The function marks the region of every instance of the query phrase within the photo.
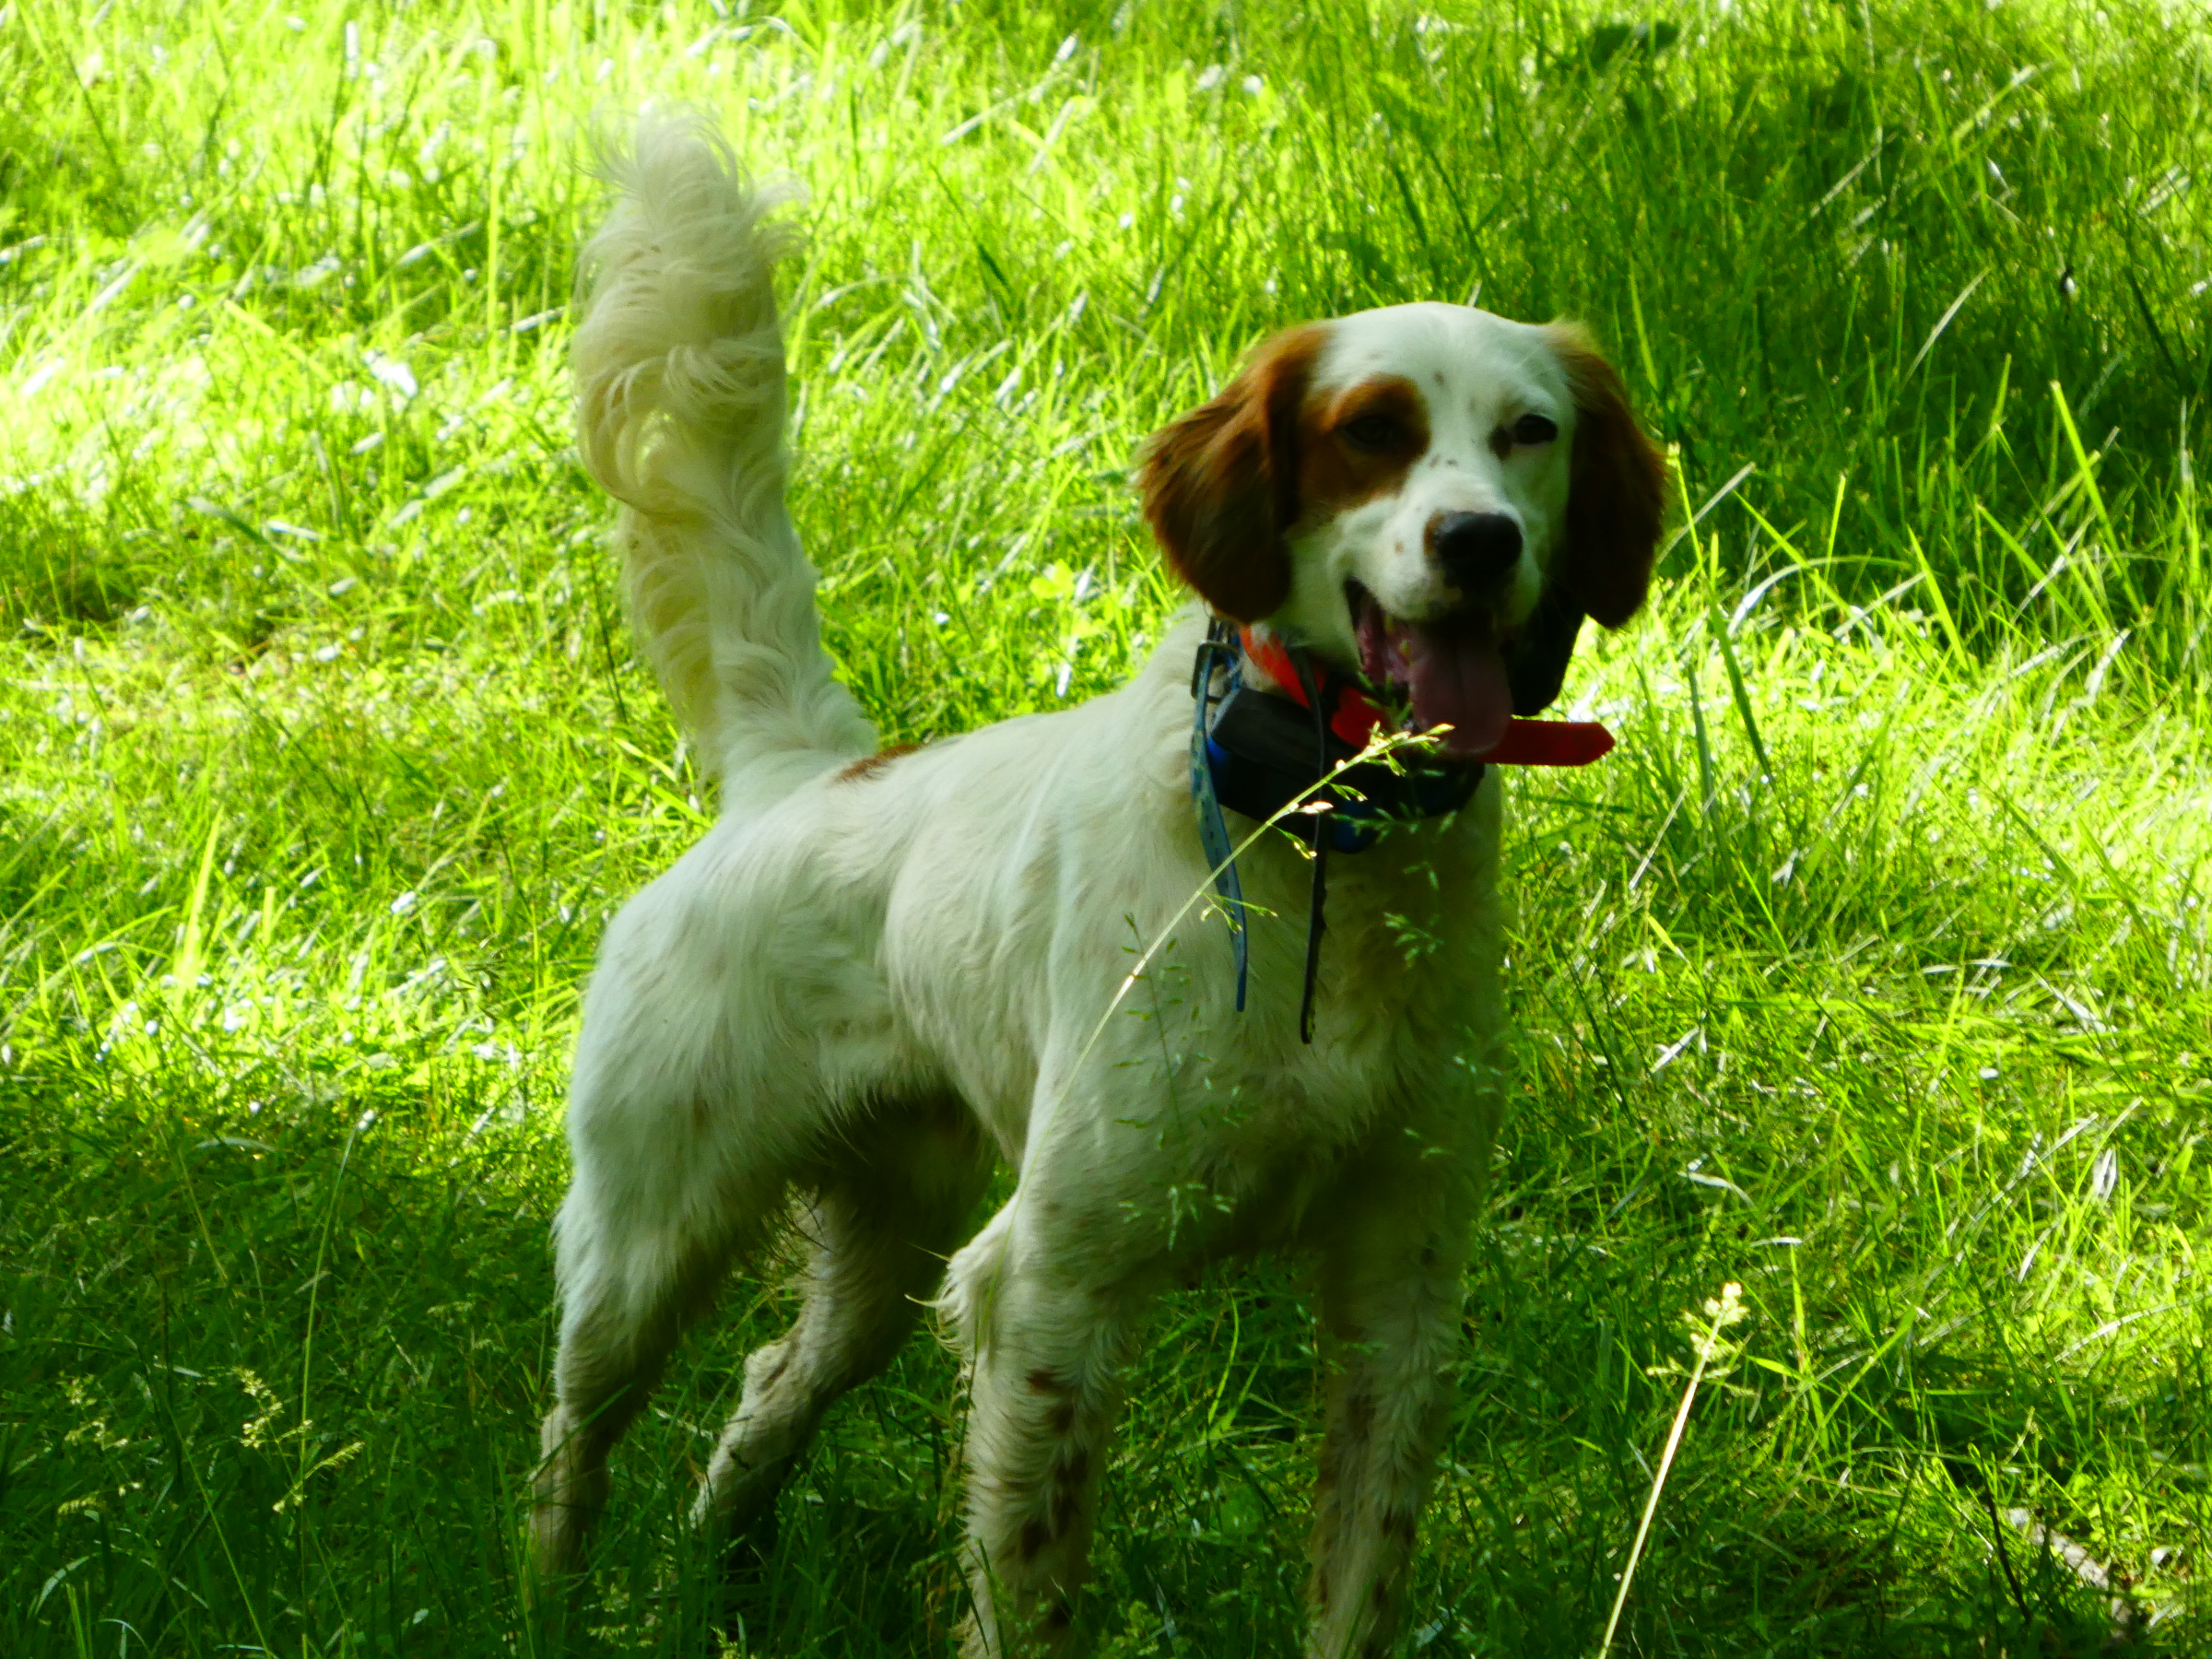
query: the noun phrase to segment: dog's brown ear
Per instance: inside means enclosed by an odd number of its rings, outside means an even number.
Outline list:
[[[1260,346],[1235,379],[1209,402],[1178,418],[1155,436],[1145,448],[1139,476],[1145,511],[1171,567],[1220,614],[1243,623],[1261,619],[1279,608],[1290,594],[1291,570],[1284,536],[1299,517],[1299,418],[1324,333],[1319,324],[1287,329]]]
[[[1665,469],[1664,455],[1636,422],[1618,372],[1599,353],[1587,331],[1577,324],[1555,324],[1546,331],[1567,372],[1576,411],[1571,489],[1562,564],[1555,573],[1577,607],[1606,628],[1620,628],[1640,609],[1647,594],[1664,513]]]

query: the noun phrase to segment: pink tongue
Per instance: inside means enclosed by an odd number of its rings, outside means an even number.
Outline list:
[[[1475,759],[1495,747],[1504,738],[1512,714],[1512,699],[1502,655],[1494,643],[1442,634],[1420,624],[1392,626],[1389,640],[1404,666],[1403,680],[1410,690],[1416,726],[1423,730],[1447,724],[1453,729],[1442,737],[1441,751],[1447,757]]]

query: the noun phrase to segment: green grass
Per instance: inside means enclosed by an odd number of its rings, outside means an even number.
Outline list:
[[[2192,12],[1955,0],[1653,11],[1649,51],[1592,7],[1104,4],[715,9],[18,0],[0,22],[0,1652],[543,1654],[518,1600],[518,1549],[550,1340],[547,1222],[565,1173],[557,1123],[579,983],[607,912],[698,834],[711,812],[628,637],[565,428],[567,271],[597,198],[578,160],[591,112],[682,96],[721,110],[748,155],[806,183],[811,246],[790,296],[804,459],[795,497],[842,665],[889,737],[918,738],[1087,696],[1125,674],[1172,605],[1126,484],[1131,449],[1271,325],[1371,303],[1437,296],[1593,323],[1680,460],[1685,523],[1648,618],[1583,654],[1569,691],[1623,740],[1590,774],[1516,780],[1514,991],[1523,1060],[1472,1288],[1465,1374],[1408,1637],[1424,1654],[1594,1653],[1692,1354],[1684,1315],[1735,1280],[1753,1312],[1731,1366],[1703,1387],[1630,1595],[1623,1642],[1642,1653],[2089,1653],[2115,1619],[2044,1535],[2060,1533],[2124,1579],[2141,1648],[2212,1648],[2212,1385],[2205,1249],[2212,1193],[2212,564],[2188,449],[2206,441],[2211,52]],[[727,1606],[677,1524],[747,1349],[789,1312],[773,1275],[735,1285],[620,1454],[588,1649],[656,1653],[937,1654],[956,1613],[953,1365],[927,1342],[841,1410],[785,1503],[772,1571]],[[1313,1414],[1309,1311],[1292,1275],[1270,1267],[1169,1298],[1137,1371],[1101,1530],[1094,1618],[1117,1655],[1291,1652]]]

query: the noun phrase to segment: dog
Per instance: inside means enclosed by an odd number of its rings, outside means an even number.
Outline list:
[[[722,798],[716,826],[612,920],[587,991],[567,1117],[574,1175],[555,1226],[562,1323],[532,1522],[540,1582],[579,1573],[613,1444],[730,1266],[785,1235],[805,1251],[802,1308],[788,1332],[745,1360],[742,1400],[711,1456],[694,1520],[732,1538],[762,1523],[831,1402],[883,1368],[930,1305],[965,1360],[966,1655],[1067,1650],[1125,1364],[1149,1299],[1210,1260],[1267,1248],[1311,1257],[1328,1367],[1312,1542],[1311,1659],[1381,1654],[1394,1637],[1448,1406],[1471,1230],[1502,1095],[1501,772],[1482,757],[1558,693],[1583,618],[1618,628],[1644,601],[1662,516],[1664,464],[1587,334],[1445,304],[1398,305],[1277,334],[1211,401],[1168,424],[1141,456],[1142,505],[1167,560],[1196,595],[1131,681],[1083,704],[888,754],[821,647],[812,571],[786,511],[785,360],[770,277],[793,236],[704,121],[650,115],[613,170],[620,200],[582,256],[574,359],[581,456],[620,507],[615,534],[639,640]],[[1315,772],[1270,830],[1232,800],[1230,858],[1206,851],[1206,718],[1230,685],[1300,740],[1350,702],[1394,709],[1426,753],[1361,763],[1379,786],[1402,771],[1451,798],[1380,824]],[[999,1160],[1017,1172],[1015,1194],[971,1239],[966,1231]],[[1324,914],[1316,870],[1336,847]]]

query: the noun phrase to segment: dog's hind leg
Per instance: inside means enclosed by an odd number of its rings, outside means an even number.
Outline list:
[[[564,1203],[558,1224],[563,1309],[555,1374],[557,1403],[543,1423],[533,1515],[535,1570],[541,1581],[573,1574],[582,1566],[582,1541],[606,1500],[607,1454],[643,1405],[684,1325],[708,1305],[737,1245],[758,1237],[775,1204],[781,1182],[763,1182],[750,1204],[732,1204],[713,1226],[684,1227],[680,1206],[676,1216],[629,1202],[609,1203],[595,1183],[580,1176]]]
[[[643,907],[635,902],[613,929],[590,995],[567,1117],[575,1174],[555,1224],[562,1327],[554,1369],[556,1405],[544,1422],[533,1516],[535,1567],[541,1581],[574,1574],[582,1567],[582,1540],[606,1500],[607,1453],[643,1405],[684,1325],[709,1304],[732,1258],[770,1231],[783,1204],[793,1161],[763,1124],[778,1121],[777,1101],[718,1060],[711,1020],[671,1018],[683,1007],[653,981],[628,970],[618,947]]]
[[[798,1181],[813,1189],[795,1205],[794,1226],[807,1255],[801,1313],[784,1336],[751,1353],[745,1364],[742,1401],[721,1435],[694,1508],[694,1523],[728,1537],[742,1535],[771,1512],[777,1493],[805,1452],[825,1411],[840,1395],[882,1371],[912,1331],[988,1180],[989,1154],[963,1107],[944,1102],[887,1108],[853,1131],[853,1145]]]

